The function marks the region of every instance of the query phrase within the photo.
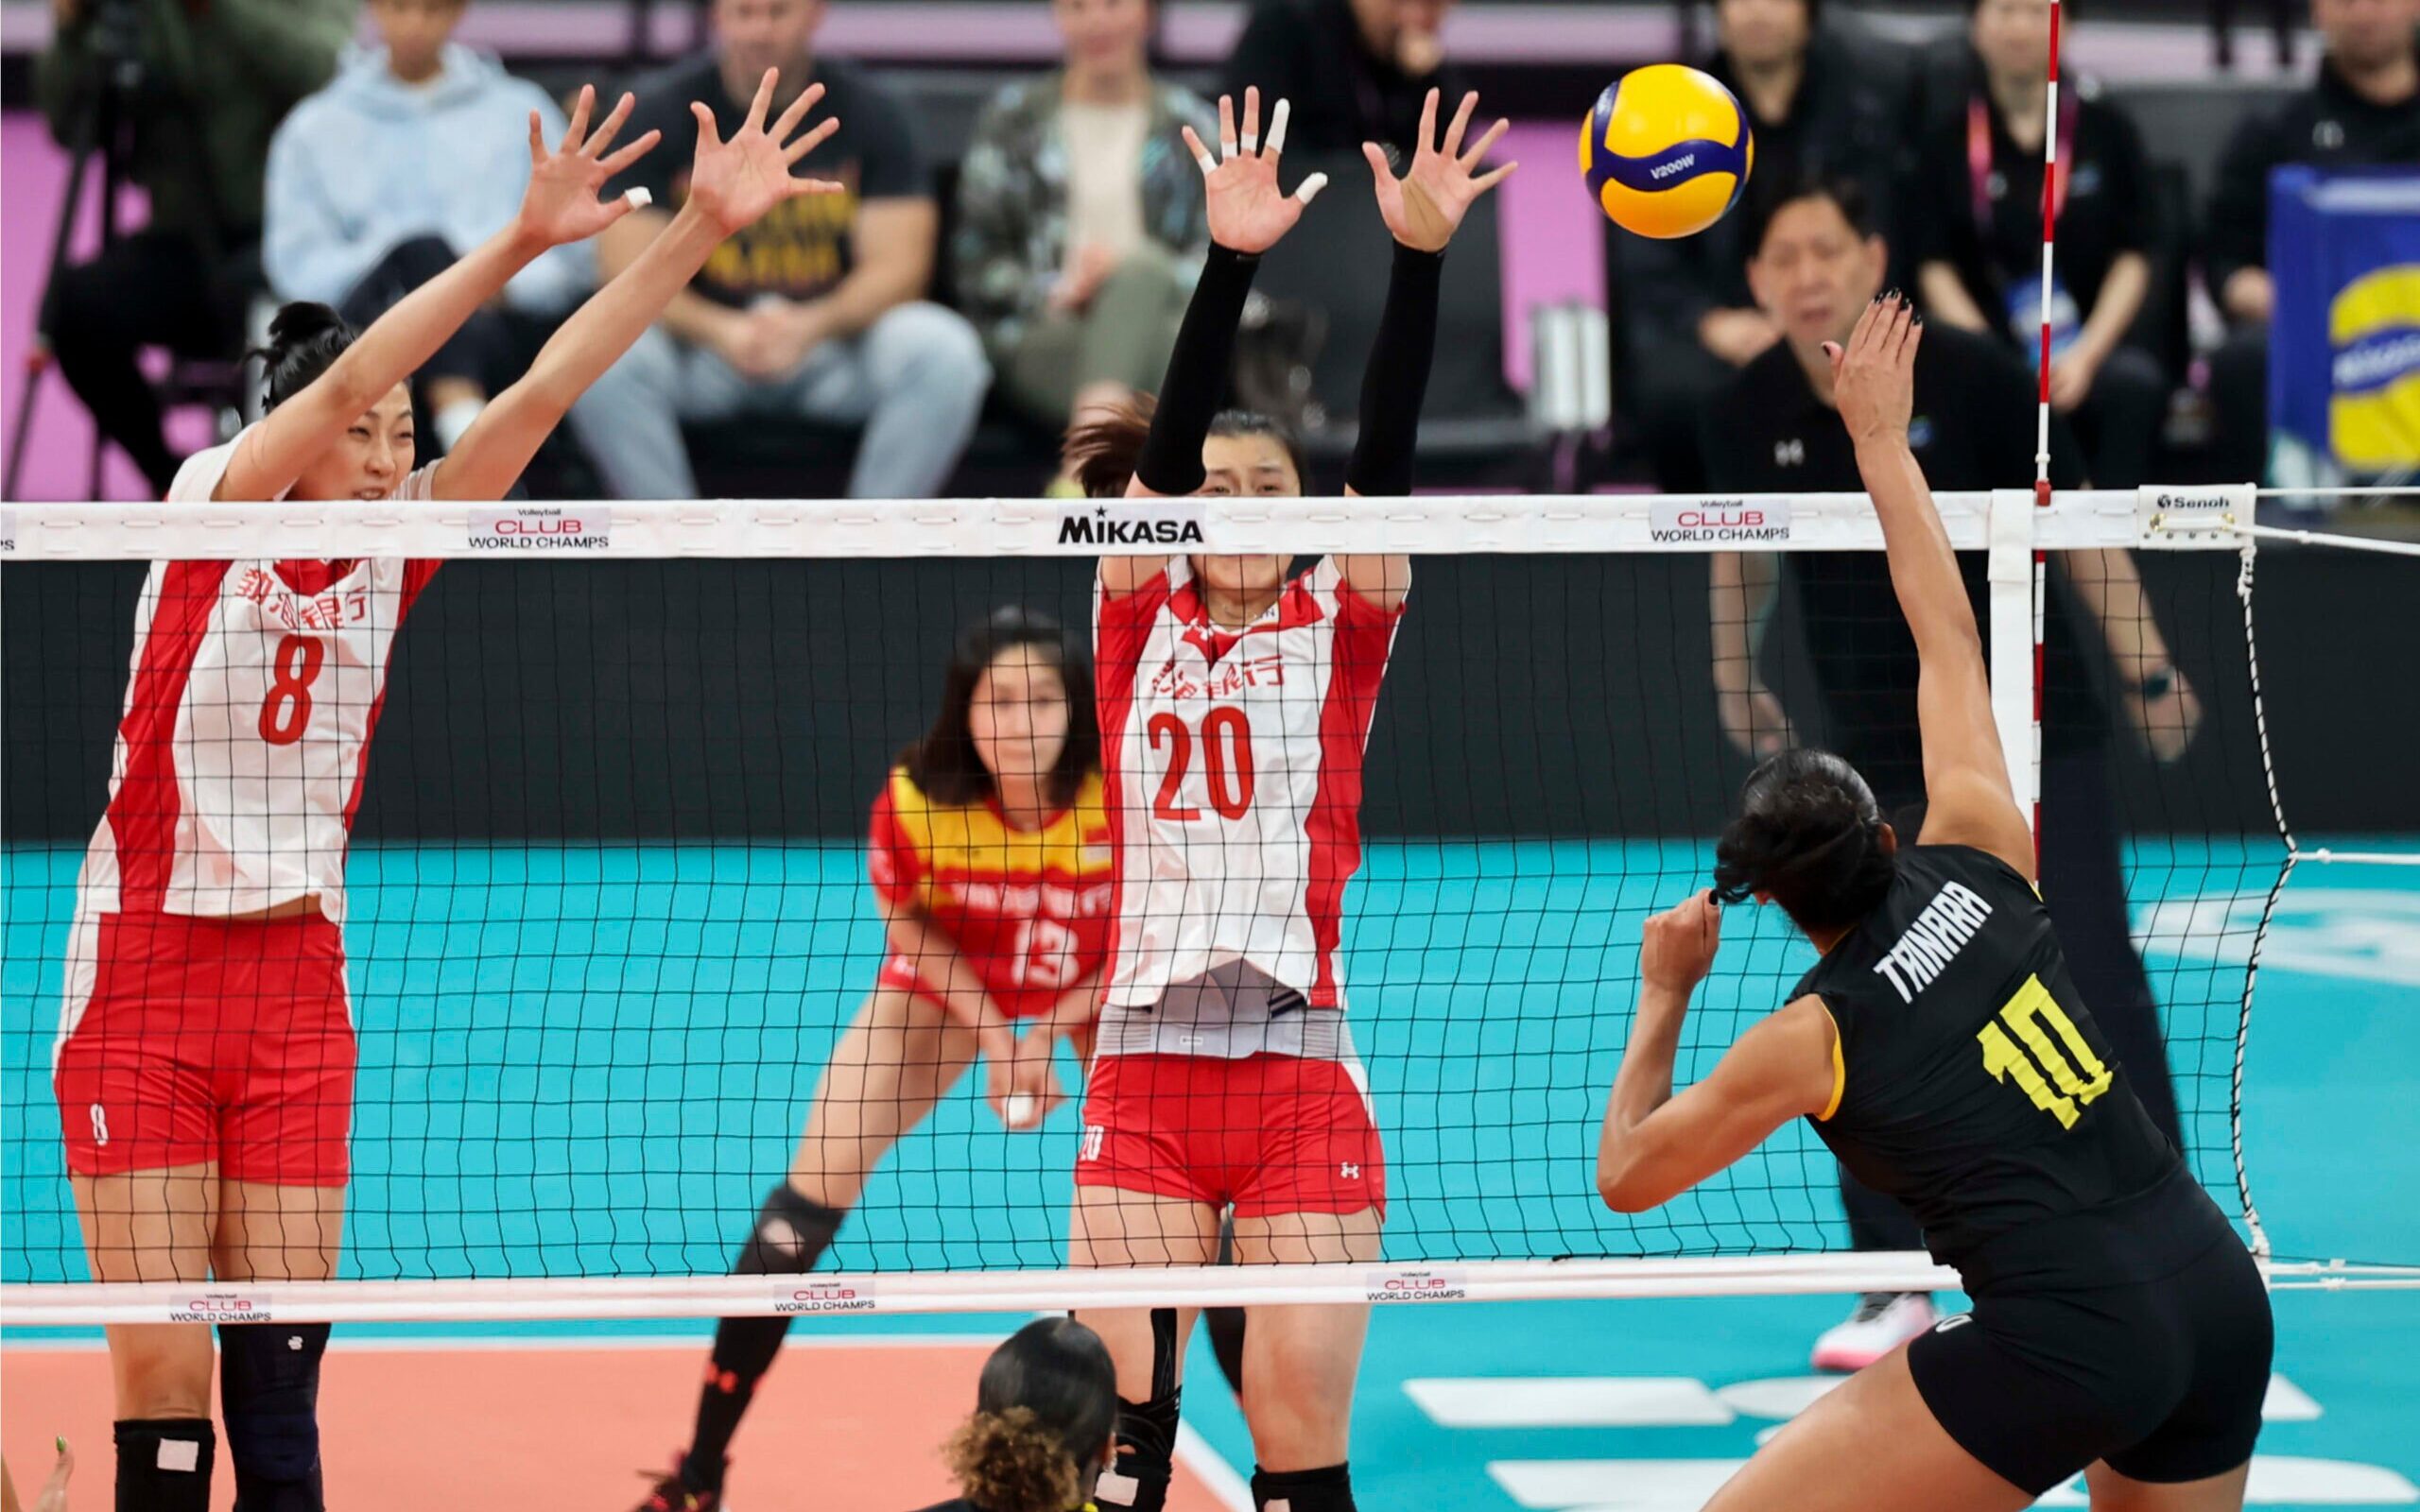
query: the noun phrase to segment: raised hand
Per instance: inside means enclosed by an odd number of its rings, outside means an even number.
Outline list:
[[[538,112],[529,114],[530,176],[518,218],[527,234],[548,247],[576,242],[596,234],[638,205],[625,196],[602,202],[596,193],[610,180],[631,165],[661,140],[661,132],[652,130],[610,155],[603,155],[635,106],[634,96],[626,92],[606,120],[592,134],[588,129],[596,96],[593,86],[583,86],[562,143],[552,151],[547,150]]]
[[[1242,129],[1239,138],[1231,95],[1219,99],[1220,156],[1214,158],[1189,125],[1183,129],[1183,136],[1204,174],[1208,224],[1213,241],[1238,253],[1258,254],[1275,244],[1299,219],[1304,209],[1327,183],[1325,174],[1312,174],[1290,196],[1278,189],[1277,165],[1283,147],[1291,104],[1280,99],[1274,108],[1265,146],[1259,137],[1259,92],[1254,86],[1245,91]]]
[[[803,195],[843,192],[846,186],[829,180],[792,178],[789,168],[833,135],[839,126],[836,117],[794,137],[808,112],[824,96],[824,85],[811,83],[769,128],[766,123],[779,77],[776,69],[764,74],[742,125],[727,142],[719,138],[712,110],[700,101],[690,107],[699,123],[699,134],[686,203],[711,218],[726,236],[753,223],[779,203]]]
[[[1824,343],[1831,363],[1835,404],[1854,441],[1907,437],[1912,407],[1912,369],[1923,324],[1905,299],[1894,289],[1878,296],[1859,318],[1845,347],[1836,342]]]
[[[1436,134],[1440,92],[1432,89],[1426,93],[1419,130],[1419,144],[1408,172],[1399,180],[1392,173],[1384,148],[1375,142],[1364,142],[1364,154],[1374,169],[1375,193],[1383,219],[1398,242],[1421,251],[1437,252],[1445,247],[1473,202],[1517,168],[1517,163],[1506,163],[1483,174],[1477,171],[1484,157],[1509,129],[1509,122],[1499,119],[1465,152],[1462,142],[1479,99],[1476,92],[1466,94],[1440,143]]]

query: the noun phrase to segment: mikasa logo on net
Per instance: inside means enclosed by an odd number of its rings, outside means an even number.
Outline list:
[[[1720,541],[1724,542],[1781,542],[1790,537],[1790,507],[1788,500],[1664,500],[1651,506],[1651,539],[1657,542]]]
[[[1062,544],[1104,546],[1180,547],[1204,544],[1199,501],[1188,497],[1124,501],[1115,505],[1070,505],[1062,515],[1057,540]]]

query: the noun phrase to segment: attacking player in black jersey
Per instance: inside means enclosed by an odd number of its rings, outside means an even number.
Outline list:
[[[1736,1161],[1792,1117],[1805,1116],[1856,1176],[1913,1210],[1936,1259],[1958,1269],[1975,1303],[1833,1390],[1779,1434],[1709,1502],[1707,1511],[2012,1512],[2083,1470],[2100,1512],[2234,1512],[2240,1508],[2271,1364],[2273,1319],[2256,1264],[2140,1104],[2073,985],[2034,883],[2034,850],[1997,743],[1977,622],[1909,438],[1911,362],[1922,332],[1902,300],[1884,296],[1831,356],[1838,407],[1885,532],[1892,583],[1916,644],[1927,815],[1916,845],[1904,847],[1854,767],[1824,751],[1788,750],[1756,768],[1718,850],[1717,886],[1647,923],[1636,1020],[1604,1117],[1597,1180],[1610,1207],[1634,1212],[1660,1204]],[[1741,1036],[1707,1078],[1675,1096],[1670,1080],[1681,1023],[1719,944],[1719,902],[1776,902],[1824,954],[1783,1006]]]

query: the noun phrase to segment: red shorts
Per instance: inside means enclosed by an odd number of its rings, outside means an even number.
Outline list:
[[[1162,1054],[1097,1057],[1087,1090],[1075,1182],[1232,1207],[1238,1218],[1299,1212],[1345,1214],[1386,1208],[1382,1143],[1357,1065],[1262,1053],[1240,1059]]]
[[[320,915],[262,923],[142,913],[79,920],[69,963],[70,1027],[57,1056],[53,1075],[72,1173],[99,1176],[216,1161],[225,1178],[292,1186],[340,1186],[348,1179],[348,1141],[356,1052],[346,990],[340,929]]]
[[[923,980],[910,958],[895,953],[887,957],[877,978],[877,987],[907,991],[939,1009],[946,1011],[946,1005],[939,993]],[[1056,1004],[1056,993],[1046,991],[992,991],[992,1001],[1010,1021],[1021,1021],[1045,1016]]]

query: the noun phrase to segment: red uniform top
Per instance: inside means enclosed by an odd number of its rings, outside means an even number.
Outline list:
[[[1046,1013],[1065,990],[1099,972],[1106,959],[1113,896],[1110,833],[1098,774],[1087,775],[1074,803],[1036,832],[1011,827],[994,800],[960,806],[934,804],[902,768],[895,771],[873,807],[869,865],[873,888],[887,903],[916,906],[962,953],[1003,1014],[1015,1019]],[[945,984],[942,974],[893,954],[884,969],[883,981],[935,996]]]

